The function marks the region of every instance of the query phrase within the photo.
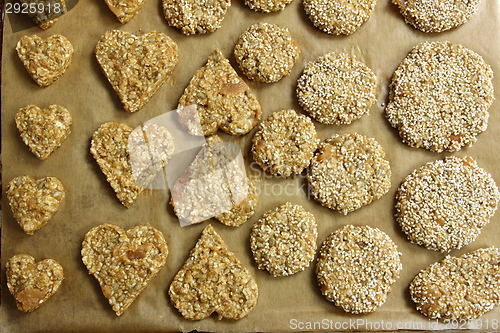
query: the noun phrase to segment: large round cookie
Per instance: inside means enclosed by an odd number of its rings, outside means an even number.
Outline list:
[[[400,257],[397,247],[388,235],[378,229],[367,226],[359,226],[347,225],[331,234],[324,242],[321,247],[316,268],[317,280],[323,294],[328,300],[347,312],[357,314],[373,312],[386,301],[390,286],[396,281],[402,268]]]
[[[346,54],[337,54],[332,52],[320,58],[316,61],[307,64],[301,76],[298,80],[296,92],[299,103],[304,110],[308,112],[311,117],[324,124],[349,124],[363,115],[368,113],[370,108],[376,99],[375,91],[376,87],[376,76],[365,64]]]
[[[354,134],[336,134],[320,143],[318,151],[311,161],[311,165],[308,176],[310,192],[314,198],[324,206],[345,214],[353,211],[378,199],[388,191],[391,185],[391,171],[389,163],[385,158],[385,153],[376,140],[356,133]]]
[[[448,252],[454,249],[459,249],[473,241],[497,210],[500,197],[499,191],[491,175],[477,165],[476,161],[470,157],[461,158],[450,156],[443,160],[428,163],[406,177],[397,192],[397,220],[410,241],[416,244],[424,246],[428,249],[444,252]]]
[[[402,62],[394,74],[390,88],[389,104],[386,109],[386,115],[391,125],[397,129],[403,141],[412,147],[420,147],[437,152],[447,151],[452,152],[460,150],[464,146],[471,146],[476,140],[476,136],[487,128],[487,123],[489,115],[488,110],[494,99],[494,90],[492,82],[493,72],[480,55],[460,45],[446,42],[425,42],[417,45]]]

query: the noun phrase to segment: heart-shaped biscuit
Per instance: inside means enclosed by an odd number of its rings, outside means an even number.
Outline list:
[[[135,36],[127,32],[115,30],[105,32],[95,47],[95,54],[98,62],[103,72],[122,102],[124,109],[129,112],[135,112],[142,108],[166,80],[173,70],[178,60],[178,47],[170,38],[163,33],[152,31],[139,36]]]
[[[63,273],[63,269],[59,263],[52,259],[46,259],[37,263],[32,256],[25,254],[18,254],[9,259],[6,264],[7,285],[9,290],[14,297],[19,310],[25,312],[31,312],[47,301],[58,289],[64,278]]]
[[[146,0],[105,0],[105,2],[109,8],[115,15],[121,23],[125,23],[132,19],[140,10],[143,6]]]
[[[20,0],[21,4],[26,5],[29,9],[28,14],[33,20],[41,29],[45,30],[52,26],[58,19],[61,16],[66,13],[66,4],[64,0]]]
[[[61,182],[56,177],[47,177],[42,179],[36,180],[29,176],[19,176],[10,181],[7,190],[7,197],[14,216],[24,232],[30,235],[47,224],[52,217],[58,210],[61,203],[65,197],[65,191]]]
[[[211,225],[208,225],[203,231],[201,236],[183,266],[176,275],[169,289],[169,295],[172,303],[186,319],[195,320],[200,320],[210,316],[213,312],[217,312],[220,319],[224,318],[231,319],[239,319],[247,315],[256,305],[258,296],[258,287],[254,279],[233,253],[228,250],[227,246]]]
[[[15,117],[15,121],[23,141],[29,148],[32,153],[41,160],[46,159],[54,150],[58,148],[71,132],[72,117],[68,110],[61,106],[55,105],[51,105],[46,109],[41,109],[33,104],[19,110]]]
[[[124,313],[134,300],[146,287],[151,280],[164,265],[168,254],[167,244],[161,232],[153,227],[143,226],[137,226],[126,231],[116,226],[108,224],[102,224],[92,229],[86,234],[82,244],[81,257],[89,272],[98,280],[103,293],[118,316]]]
[[[74,52],[73,47],[69,40],[65,37],[61,35],[53,35],[45,40],[35,35],[22,37],[17,44],[16,50],[20,59],[28,72],[38,85],[42,87],[48,86],[58,79],[65,72],[71,61]]]

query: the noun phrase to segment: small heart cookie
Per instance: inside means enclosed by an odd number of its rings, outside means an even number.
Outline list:
[[[95,54],[98,62],[103,72],[122,102],[124,109],[129,112],[135,112],[141,109],[155,93],[172,72],[178,60],[178,47],[169,37],[160,32],[152,31],[139,36],[135,36],[127,32],[115,30],[105,32],[95,47]]]
[[[227,247],[221,237],[217,234],[212,226],[208,225],[203,231],[201,236],[183,266],[176,275],[169,288],[169,295],[172,303],[181,313],[184,318],[191,320],[200,320],[210,316],[213,312],[217,312],[220,319],[224,318],[231,319],[240,319],[247,315],[256,305],[258,296],[258,285],[250,273]]]
[[[28,72],[38,85],[42,87],[48,86],[58,79],[64,73],[71,62],[74,50],[72,45],[68,39],[61,35],[53,35],[45,40],[35,35],[22,37],[17,44],[16,50],[20,59]]]
[[[140,10],[143,6],[146,0],[105,0],[105,2],[109,8],[115,15],[121,23],[126,23],[134,17]]]
[[[15,121],[23,141],[29,148],[32,153],[41,160],[46,159],[54,150],[58,148],[71,132],[72,117],[68,110],[61,106],[55,105],[51,105],[46,109],[41,109],[33,104],[19,110],[15,117]]]
[[[7,197],[14,216],[24,232],[30,235],[47,224],[52,217],[58,210],[61,203],[65,197],[65,191],[61,182],[56,177],[47,177],[42,179],[36,180],[29,176],[21,176],[15,178],[8,183],[7,193]]]
[[[108,224],[103,224],[92,229],[86,234],[82,244],[81,256],[83,262],[89,271],[98,281],[103,292],[118,317],[125,311],[164,265],[168,254],[167,244],[161,232],[153,227],[143,226],[137,226],[126,231],[116,226]]]
[[[61,16],[66,13],[66,4],[64,0],[20,0],[21,4],[26,5],[29,9],[28,14],[33,20],[41,29],[45,30],[52,26],[58,19]]]
[[[7,285],[9,290],[14,297],[19,310],[25,312],[32,312],[48,300],[58,289],[64,279],[62,266],[53,259],[46,259],[37,263],[32,256],[25,254],[18,254],[9,259],[6,264]]]

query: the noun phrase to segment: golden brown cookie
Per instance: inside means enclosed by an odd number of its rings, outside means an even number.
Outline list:
[[[229,62],[217,48],[210,56],[206,64],[196,72],[180,99],[178,106],[179,120],[181,124],[191,135],[207,136],[213,134],[220,128],[225,132],[234,135],[242,135],[247,133],[258,124],[261,116],[261,107],[255,96],[242,78],[240,78]]]
[[[121,23],[126,23],[136,16],[143,6],[147,0],[105,0],[105,3]]]
[[[256,11],[265,13],[276,12],[283,10],[289,4],[294,0],[245,0],[245,4],[250,8]]]
[[[176,275],[169,288],[169,294],[172,304],[177,308],[184,318],[191,320],[201,320],[208,317],[215,311],[220,319],[239,319],[244,317],[256,306],[258,295],[258,287],[254,279],[249,272],[229,249],[221,237],[217,234],[212,226],[208,225],[203,231],[201,236],[183,266]]]
[[[23,10],[27,5],[27,13],[33,20],[41,29],[45,30],[52,26],[58,19],[61,16],[66,13],[66,4],[65,0],[19,0],[23,7]]]

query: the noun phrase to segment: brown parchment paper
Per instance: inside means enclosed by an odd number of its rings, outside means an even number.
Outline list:
[[[245,6],[242,0],[234,0],[220,29],[212,34],[187,37],[168,25],[163,16],[160,0],[148,0],[138,15],[126,24],[120,24],[102,0],[82,0],[47,31],[42,31],[25,15],[15,14],[6,15],[3,43],[1,121],[3,184],[20,175],[36,177],[55,176],[63,182],[68,193],[59,211],[46,226],[31,236],[25,235],[14,219],[3,193],[0,332],[97,332],[231,331],[364,330],[479,328],[486,330],[499,329],[500,307],[470,323],[441,321],[439,326],[416,311],[408,293],[408,285],[419,270],[446,256],[409,243],[394,219],[395,193],[402,179],[417,167],[447,155],[409,148],[385,119],[384,108],[387,102],[389,82],[394,70],[415,44],[428,40],[449,40],[476,50],[495,71],[496,100],[490,110],[491,114],[487,131],[479,135],[476,145],[453,154],[459,156],[470,155],[500,182],[498,143],[500,136],[500,45],[499,41],[500,19],[498,1],[482,0],[478,11],[464,26],[439,34],[424,34],[406,24],[396,8],[387,0],[379,0],[373,16],[352,36],[331,36],[315,28],[305,15],[301,0],[295,0],[282,12],[270,14],[256,13]],[[249,176],[258,184],[260,195],[257,214],[239,228],[226,227],[215,220],[182,228],[170,207],[168,190],[157,190],[141,198],[128,210],[121,205],[89,152],[91,134],[105,121],[120,121],[133,128],[176,107],[178,100],[191,77],[206,61],[215,48],[219,48],[235,67],[233,48],[239,36],[248,27],[259,20],[287,26],[301,48],[300,58],[290,75],[273,84],[260,84],[246,80],[262,105],[264,120],[271,112],[291,108],[303,113],[295,96],[296,81],[306,64],[331,51],[352,53],[373,69],[378,79],[378,100],[367,115],[347,126],[328,126],[315,123],[321,140],[335,133],[356,132],[373,137],[383,146],[392,167],[392,188],[383,198],[346,216],[322,207],[308,197],[305,176],[288,179],[272,178],[253,163],[249,151],[254,131],[242,137],[231,137],[219,132],[224,140],[236,143],[242,148]],[[251,256],[249,234],[252,225],[264,212],[287,201],[302,205],[314,214],[318,225],[318,246],[333,231],[347,224],[375,226],[389,234],[401,250],[403,267],[401,276],[392,287],[386,303],[370,315],[347,315],[323,297],[315,280],[314,263],[306,270],[290,277],[274,278],[265,271],[259,271]],[[171,304],[166,292],[173,278],[183,264],[203,229],[210,222],[255,278],[259,287],[258,304],[248,316],[238,321],[217,319],[216,315],[201,321],[186,321]],[[86,232],[101,223],[112,223],[126,229],[143,223],[161,229],[168,243],[169,253],[166,265],[120,318],[114,314],[93,276],[89,275],[80,258],[81,243]],[[100,37],[109,29],[119,29],[138,34],[152,30],[164,32],[178,44],[180,57],[172,76],[141,111],[131,114],[124,111],[119,100],[99,68],[93,50]],[[45,304],[29,315],[18,311],[5,283],[5,261],[17,253],[27,253],[39,260],[52,257],[64,267],[65,279],[57,293]],[[46,107],[52,103],[65,106],[73,116],[72,134],[46,161],[39,161],[21,141],[14,122],[14,115],[20,108],[30,104]],[[64,75],[50,87],[40,89],[30,77],[17,57],[15,45],[22,36],[36,34],[44,38],[56,33],[65,35],[74,45],[75,52],[72,62]],[[491,245],[500,246],[500,213],[497,213],[474,243],[450,254],[457,255]]]

